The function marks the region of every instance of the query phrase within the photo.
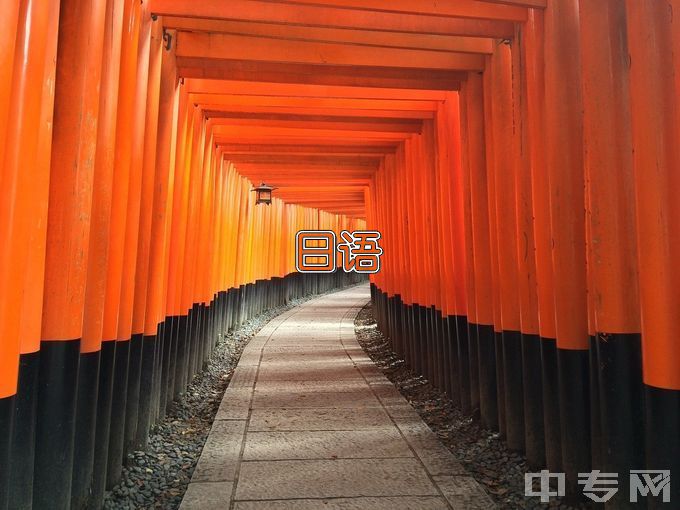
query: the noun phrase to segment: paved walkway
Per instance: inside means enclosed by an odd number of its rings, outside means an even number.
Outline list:
[[[234,508],[240,510],[283,509],[485,509],[494,508],[493,502],[439,441],[408,403],[361,349],[354,335],[354,318],[369,299],[368,285],[362,285],[311,300],[273,319],[248,344],[226,392],[182,505],[181,510],[205,510]]]

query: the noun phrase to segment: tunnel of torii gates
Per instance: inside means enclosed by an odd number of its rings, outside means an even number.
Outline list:
[[[303,275],[295,271],[294,238],[298,229],[379,230],[384,251],[381,272],[371,276],[372,299],[379,325],[397,354],[489,429],[498,430],[511,449],[524,452],[531,467],[566,473],[568,491],[578,492],[577,474],[595,469],[618,473],[623,486],[631,469],[673,470],[680,477],[680,199],[680,0],[506,0],[502,1],[366,0],[1,0],[0,51],[0,508],[99,508],[105,488],[118,482],[126,452],[145,446],[148,431],[204,364],[219,335],[262,311],[298,297],[364,280],[366,276],[343,273]],[[256,205],[252,186],[264,181],[276,188],[271,206]],[[623,509],[628,493],[623,488],[608,505]],[[680,481],[672,480],[672,494],[678,501]]]

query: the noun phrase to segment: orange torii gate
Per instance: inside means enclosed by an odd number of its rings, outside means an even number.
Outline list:
[[[622,488],[608,505],[613,508],[628,502],[627,472],[632,469],[680,471],[680,325],[680,213],[675,196],[680,188],[680,158],[676,147],[680,126],[680,39],[671,14],[680,10],[679,0],[459,0],[455,2],[352,0],[94,0],[3,0],[0,40],[0,239],[0,509],[99,507],[106,488],[117,484],[126,452],[145,445],[149,428],[202,368],[218,336],[252,316],[296,297],[359,281],[358,275],[302,275],[295,271],[295,233],[302,229],[381,231],[382,271],[370,278],[378,324],[397,353],[468,413],[478,412],[482,426],[500,432],[510,448],[525,453],[530,467],[566,473],[568,494],[579,495],[578,472],[619,472]],[[271,206],[257,206],[251,188],[263,181],[277,188]]]

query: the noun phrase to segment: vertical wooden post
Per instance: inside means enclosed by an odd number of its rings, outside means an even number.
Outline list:
[[[579,6],[583,75],[584,121],[584,160],[587,178],[589,236],[588,240],[588,269],[596,336],[596,375],[599,380],[599,412],[594,418],[601,421],[601,443],[593,438],[593,449],[602,452],[601,469],[607,472],[625,472],[644,462],[644,418],[640,411],[643,406],[642,369],[635,225],[633,158],[631,134],[629,75],[629,54],[627,45],[625,4],[614,1],[591,3],[580,1]],[[629,477],[624,477],[619,491],[607,504],[607,508],[624,508],[629,504]]]
[[[492,430],[498,430],[498,411],[496,377],[496,360],[494,338],[493,298],[489,220],[486,156],[484,148],[485,135],[483,85],[481,74],[470,73],[466,82],[464,98],[467,110],[468,150],[470,181],[470,194],[473,229],[472,233],[474,274],[476,294],[477,323],[476,323],[478,343],[480,400],[480,417],[484,426]]]
[[[645,430],[646,468],[656,470],[669,469],[673,473],[680,473],[680,438],[676,432],[680,427],[680,354],[677,341],[680,334],[678,315],[680,308],[680,274],[677,263],[680,257],[680,211],[677,191],[680,187],[680,159],[677,142],[680,136],[680,103],[677,98],[680,87],[680,38],[675,17],[680,9],[677,1],[644,1],[626,1],[627,30],[630,56],[630,86],[635,204],[636,211],[640,301],[642,321],[642,353],[646,416]],[[680,500],[680,483],[671,483],[671,502]],[[665,508],[660,497],[647,498],[648,508]]]
[[[85,292],[83,334],[81,352],[100,352],[97,392],[96,424],[94,450],[91,471],[91,483],[86,469],[81,473],[88,484],[75,482],[79,475],[74,472],[74,487],[72,491],[72,500],[75,505],[81,505],[83,501],[92,506],[100,505],[104,495],[112,401],[115,352],[115,339],[103,342],[103,332],[106,290],[109,258],[114,164],[122,33],[123,5],[115,0],[108,0],[104,28],[102,70],[97,140],[93,186],[89,254],[90,259],[98,262],[89,265]]]
[[[19,363],[4,374],[16,388],[16,397],[0,398],[0,458],[5,466],[12,466],[0,475],[0,509],[8,503],[13,507],[28,507],[32,506],[35,445],[35,436],[44,275],[54,92],[55,67],[58,25],[58,18],[49,16],[53,12],[58,12],[58,5],[53,3],[43,7],[48,10],[48,23],[35,30],[45,30],[45,46],[30,49],[22,56],[22,50],[14,47],[17,58],[37,58],[34,62],[25,62],[25,70],[32,68],[33,77],[38,81],[31,90],[14,99],[35,103],[24,110],[24,114],[14,117],[28,130],[18,133],[21,138],[13,141],[17,147],[6,147],[19,167],[6,165],[2,188],[4,192],[15,182],[16,187],[14,196],[6,196],[7,206],[14,208],[12,221],[17,235],[7,238],[8,248],[24,253],[25,260],[15,260],[10,269],[18,274],[9,276],[7,283],[12,284],[15,277],[21,278],[21,286],[13,288],[21,294],[6,294],[0,290],[0,300],[9,302],[1,305],[4,310],[11,306],[20,305],[20,313],[0,320],[3,337],[6,343],[18,345],[20,356],[17,360],[9,355],[6,361]],[[14,27],[7,27],[12,37],[17,35],[16,26],[19,1],[13,6],[7,6]],[[7,120],[0,143],[4,151],[6,129],[18,126]],[[17,94],[18,89],[7,88],[7,94]],[[23,21],[29,24],[28,13],[24,12]],[[11,81],[13,75],[12,66],[7,74]],[[14,405],[5,408],[3,404],[14,401]],[[13,429],[4,425],[12,421],[13,414]],[[14,56],[2,55],[13,60]],[[18,44],[25,42],[18,38]],[[42,51],[43,61],[39,60]]]
[[[549,177],[556,325],[562,453],[562,470],[567,474],[567,493],[574,495],[582,493],[577,483],[578,472],[587,472],[590,468],[590,438],[588,350],[589,344],[586,297],[585,201],[584,190],[582,104],[581,78],[580,47],[578,37],[578,5],[576,0],[550,1],[545,13],[545,116],[546,159]],[[568,76],[573,86],[566,87],[563,80]]]
[[[125,421],[129,351],[129,342],[119,339],[118,332],[124,258],[126,248],[125,237],[128,208],[128,201],[132,147],[132,128],[135,116],[135,95],[137,76],[138,49],[141,13],[139,4],[133,0],[126,0],[123,7],[123,25],[116,120],[115,150],[112,199],[109,238],[109,250],[102,341],[116,341],[114,368],[114,375],[106,475],[106,488],[112,488],[119,479],[123,456],[123,440]]]
[[[523,394],[525,450],[528,463],[535,468],[545,466],[545,447],[541,363],[541,344],[539,334],[539,319],[537,277],[535,251],[535,224],[532,197],[532,180],[529,144],[528,105],[525,39],[525,26],[517,25],[512,46],[513,125],[513,158],[515,171],[517,224],[516,236],[518,269],[519,306],[521,333],[522,383]]]
[[[51,166],[41,350],[36,437],[36,454],[33,505],[37,507],[70,508],[72,479],[71,462],[88,464],[93,455],[95,427],[96,392],[79,392],[79,365],[89,385],[97,385],[99,354],[80,356],[80,341],[82,337],[89,247],[90,220],[99,110],[99,91],[102,68],[104,26],[106,1],[100,0],[86,4],[62,2],[59,21],[59,38],[55,92],[55,108]],[[88,411],[76,416],[76,397],[87,400],[83,405]],[[68,466],[62,470],[55,470],[54,465]]]

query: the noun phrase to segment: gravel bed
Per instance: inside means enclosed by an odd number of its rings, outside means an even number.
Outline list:
[[[147,450],[130,452],[123,469],[121,482],[105,495],[103,508],[107,510],[160,509],[169,510],[178,508],[190,481],[220,403],[245,346],[256,333],[274,317],[316,296],[296,299],[284,306],[273,309],[243,324],[239,329],[220,337],[205,370],[195,375],[183,397],[171,405],[164,419],[151,428]]]
[[[432,387],[426,379],[413,373],[400,358],[390,350],[390,346],[377,328],[370,304],[361,310],[355,321],[355,329],[359,343],[369,356],[416,410],[423,420],[477,481],[483,486],[502,509],[540,509],[544,508],[575,509],[587,509],[592,507],[586,504],[571,506],[556,499],[547,504],[541,504],[537,498],[525,498],[524,493],[524,473],[534,471],[529,468],[523,456],[508,449],[497,433],[483,429],[473,417],[462,413],[444,393]]]

